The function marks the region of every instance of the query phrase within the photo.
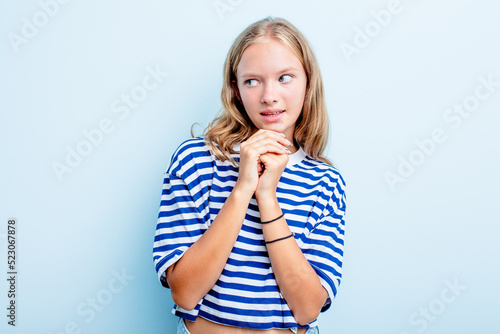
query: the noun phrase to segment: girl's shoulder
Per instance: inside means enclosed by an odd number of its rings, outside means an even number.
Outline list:
[[[202,137],[195,137],[186,140],[181,143],[176,150],[173,155],[173,157],[183,156],[188,155],[198,155],[204,152],[209,152],[209,147],[205,141]]]
[[[329,164],[325,162],[314,159],[306,155],[299,165],[295,165],[298,167],[312,176],[318,177],[323,179],[327,179],[334,183],[340,183],[343,189],[345,186],[345,181],[341,173],[338,168]]]
[[[341,173],[337,167],[324,162],[313,159],[308,156],[307,155],[303,162],[304,168],[308,169],[308,172],[311,182],[315,184],[320,184],[324,191],[331,194],[330,200],[332,205],[339,209],[345,210],[346,194],[346,183]]]
[[[197,166],[205,166],[213,163],[213,157],[211,153],[210,148],[206,143],[204,139],[200,137],[194,137],[186,140],[179,145],[172,156],[168,172],[178,174]]]

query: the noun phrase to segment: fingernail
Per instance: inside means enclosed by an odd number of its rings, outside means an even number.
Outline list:
[[[280,133],[282,136],[286,138],[286,135],[284,133]]]
[[[287,152],[285,153],[291,154],[291,151],[287,148],[283,149]]]

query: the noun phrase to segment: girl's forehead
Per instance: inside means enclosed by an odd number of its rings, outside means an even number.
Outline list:
[[[290,48],[283,43],[283,42],[278,39],[274,38],[260,38],[262,39],[258,39],[249,45],[245,48],[242,54],[242,56],[246,54],[244,53],[249,53],[249,51],[253,51],[258,50],[257,52],[268,51],[286,51],[291,52]]]
[[[300,61],[290,48],[277,39],[268,39],[261,42],[257,42],[250,45],[243,51],[240,61],[237,67],[239,73],[242,68],[251,68],[272,69],[278,67],[286,67],[293,66],[302,67]]]

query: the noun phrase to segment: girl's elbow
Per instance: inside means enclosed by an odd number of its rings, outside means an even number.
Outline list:
[[[304,326],[316,320],[319,315],[319,313],[311,311],[304,311],[302,312],[301,312],[295,316],[294,317],[296,321],[299,326]]]
[[[173,272],[174,266],[170,266],[168,270],[166,276],[168,284],[171,293],[172,299],[176,305],[180,307],[185,310],[190,311],[194,309],[199,303],[199,298],[197,301],[195,296],[193,296],[193,293],[181,278],[177,277]]]
[[[199,302],[199,300],[197,300],[188,294],[179,292],[174,290],[171,290],[172,299],[176,305],[187,311],[191,311],[191,310],[195,309]]]
[[[298,309],[294,312],[292,312],[295,319],[295,320],[299,326],[304,326],[312,322],[317,319],[321,311],[321,305],[319,308],[317,304],[303,304],[302,307]]]

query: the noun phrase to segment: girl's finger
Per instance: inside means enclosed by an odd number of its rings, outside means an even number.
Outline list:
[[[260,157],[260,161],[264,164],[265,169],[270,167],[286,165],[289,159],[286,155],[280,155],[269,153],[265,154],[264,154]]]
[[[250,143],[254,143],[267,138],[270,138],[274,140],[284,146],[292,146],[292,143],[286,138],[284,134],[275,131],[265,130],[259,130],[253,135],[249,138],[248,138],[246,142]]]
[[[288,149],[277,142],[269,138],[268,138],[255,142],[245,142],[241,144],[241,154],[248,155],[255,157],[259,156],[266,153],[286,154],[291,152]]]

